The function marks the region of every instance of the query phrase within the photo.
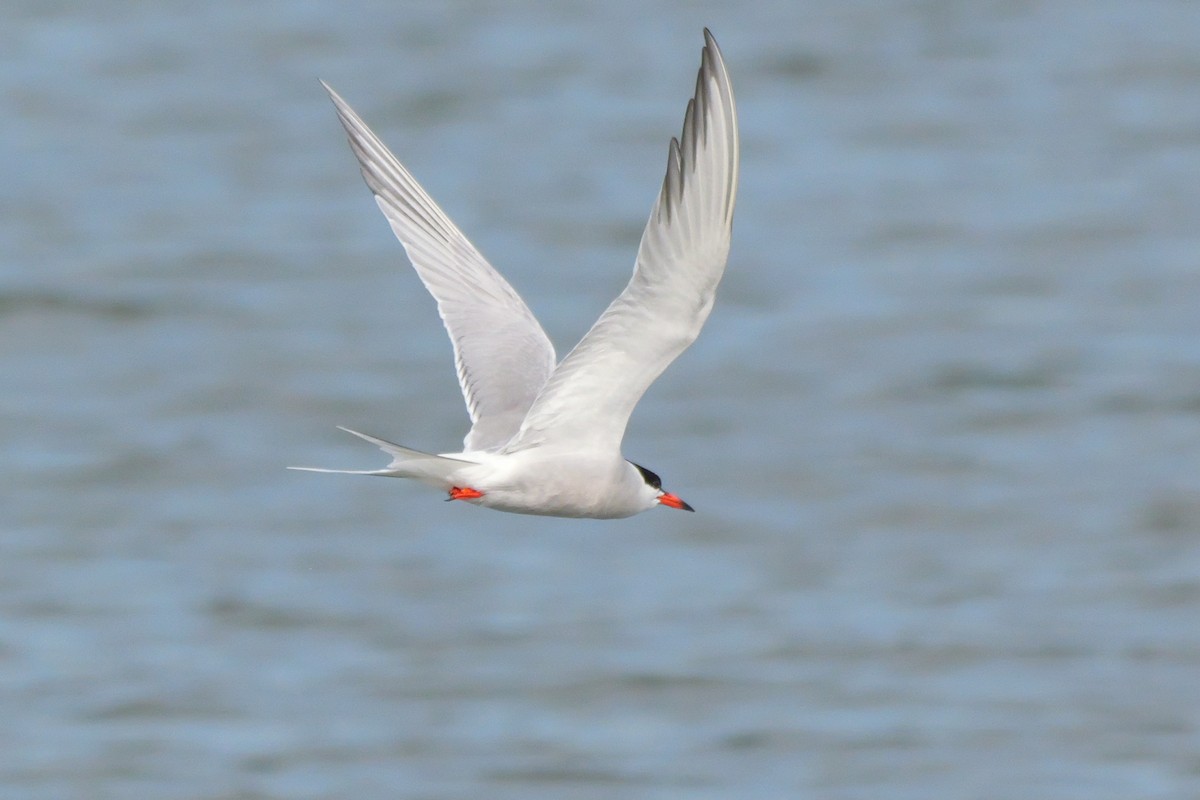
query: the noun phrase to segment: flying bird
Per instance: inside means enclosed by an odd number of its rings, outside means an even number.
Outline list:
[[[391,464],[379,470],[295,469],[418,479],[447,493],[447,498],[508,512],[582,518],[624,518],[660,505],[692,512],[691,506],[663,488],[659,475],[622,457],[621,444],[631,412],[650,384],[695,340],[710,312],[729,252],[739,168],[738,130],[734,96],[721,50],[706,28],[701,64],[680,137],[670,140],[666,174],[640,243],[631,281],[561,363],[540,324],[510,284],[495,270],[357,114],[332,88],[325,84],[367,184],[424,285],[433,296],[452,343],[458,378],[472,423],[461,452],[429,454],[342,427],[391,455]]]

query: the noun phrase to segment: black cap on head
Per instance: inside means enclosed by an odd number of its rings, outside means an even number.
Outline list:
[[[660,477],[655,473],[635,463],[630,462],[639,472],[646,483],[655,489],[661,491],[662,487],[662,483]]]

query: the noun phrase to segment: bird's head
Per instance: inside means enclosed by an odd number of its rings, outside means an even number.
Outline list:
[[[652,507],[656,504],[687,511],[695,511],[692,507],[677,496],[663,490],[660,477],[652,471],[632,462],[629,462],[639,474],[644,484],[647,501],[647,507]]]

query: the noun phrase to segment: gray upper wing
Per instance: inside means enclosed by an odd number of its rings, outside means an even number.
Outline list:
[[[555,368],[555,350],[537,320],[509,283],[490,265],[391,152],[337,93],[322,81],[331,96],[365,180],[427,290],[432,294],[452,343],[458,377],[473,425],[464,442],[465,451],[498,449],[513,438],[532,403]]]
[[[561,445],[574,448],[619,449],[630,414],[649,385],[696,338],[710,312],[729,252],[739,166],[737,117],[733,93],[721,52],[707,29],[694,97],[688,104],[681,138],[670,143],[666,175],[641,241],[632,280],[558,367],[534,402],[516,437],[504,450],[513,451],[530,447]]]

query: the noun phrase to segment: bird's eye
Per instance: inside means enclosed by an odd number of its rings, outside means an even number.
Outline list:
[[[655,473],[635,463],[631,462],[639,472],[646,483],[653,488],[657,490],[661,490],[662,484],[660,477]]]

